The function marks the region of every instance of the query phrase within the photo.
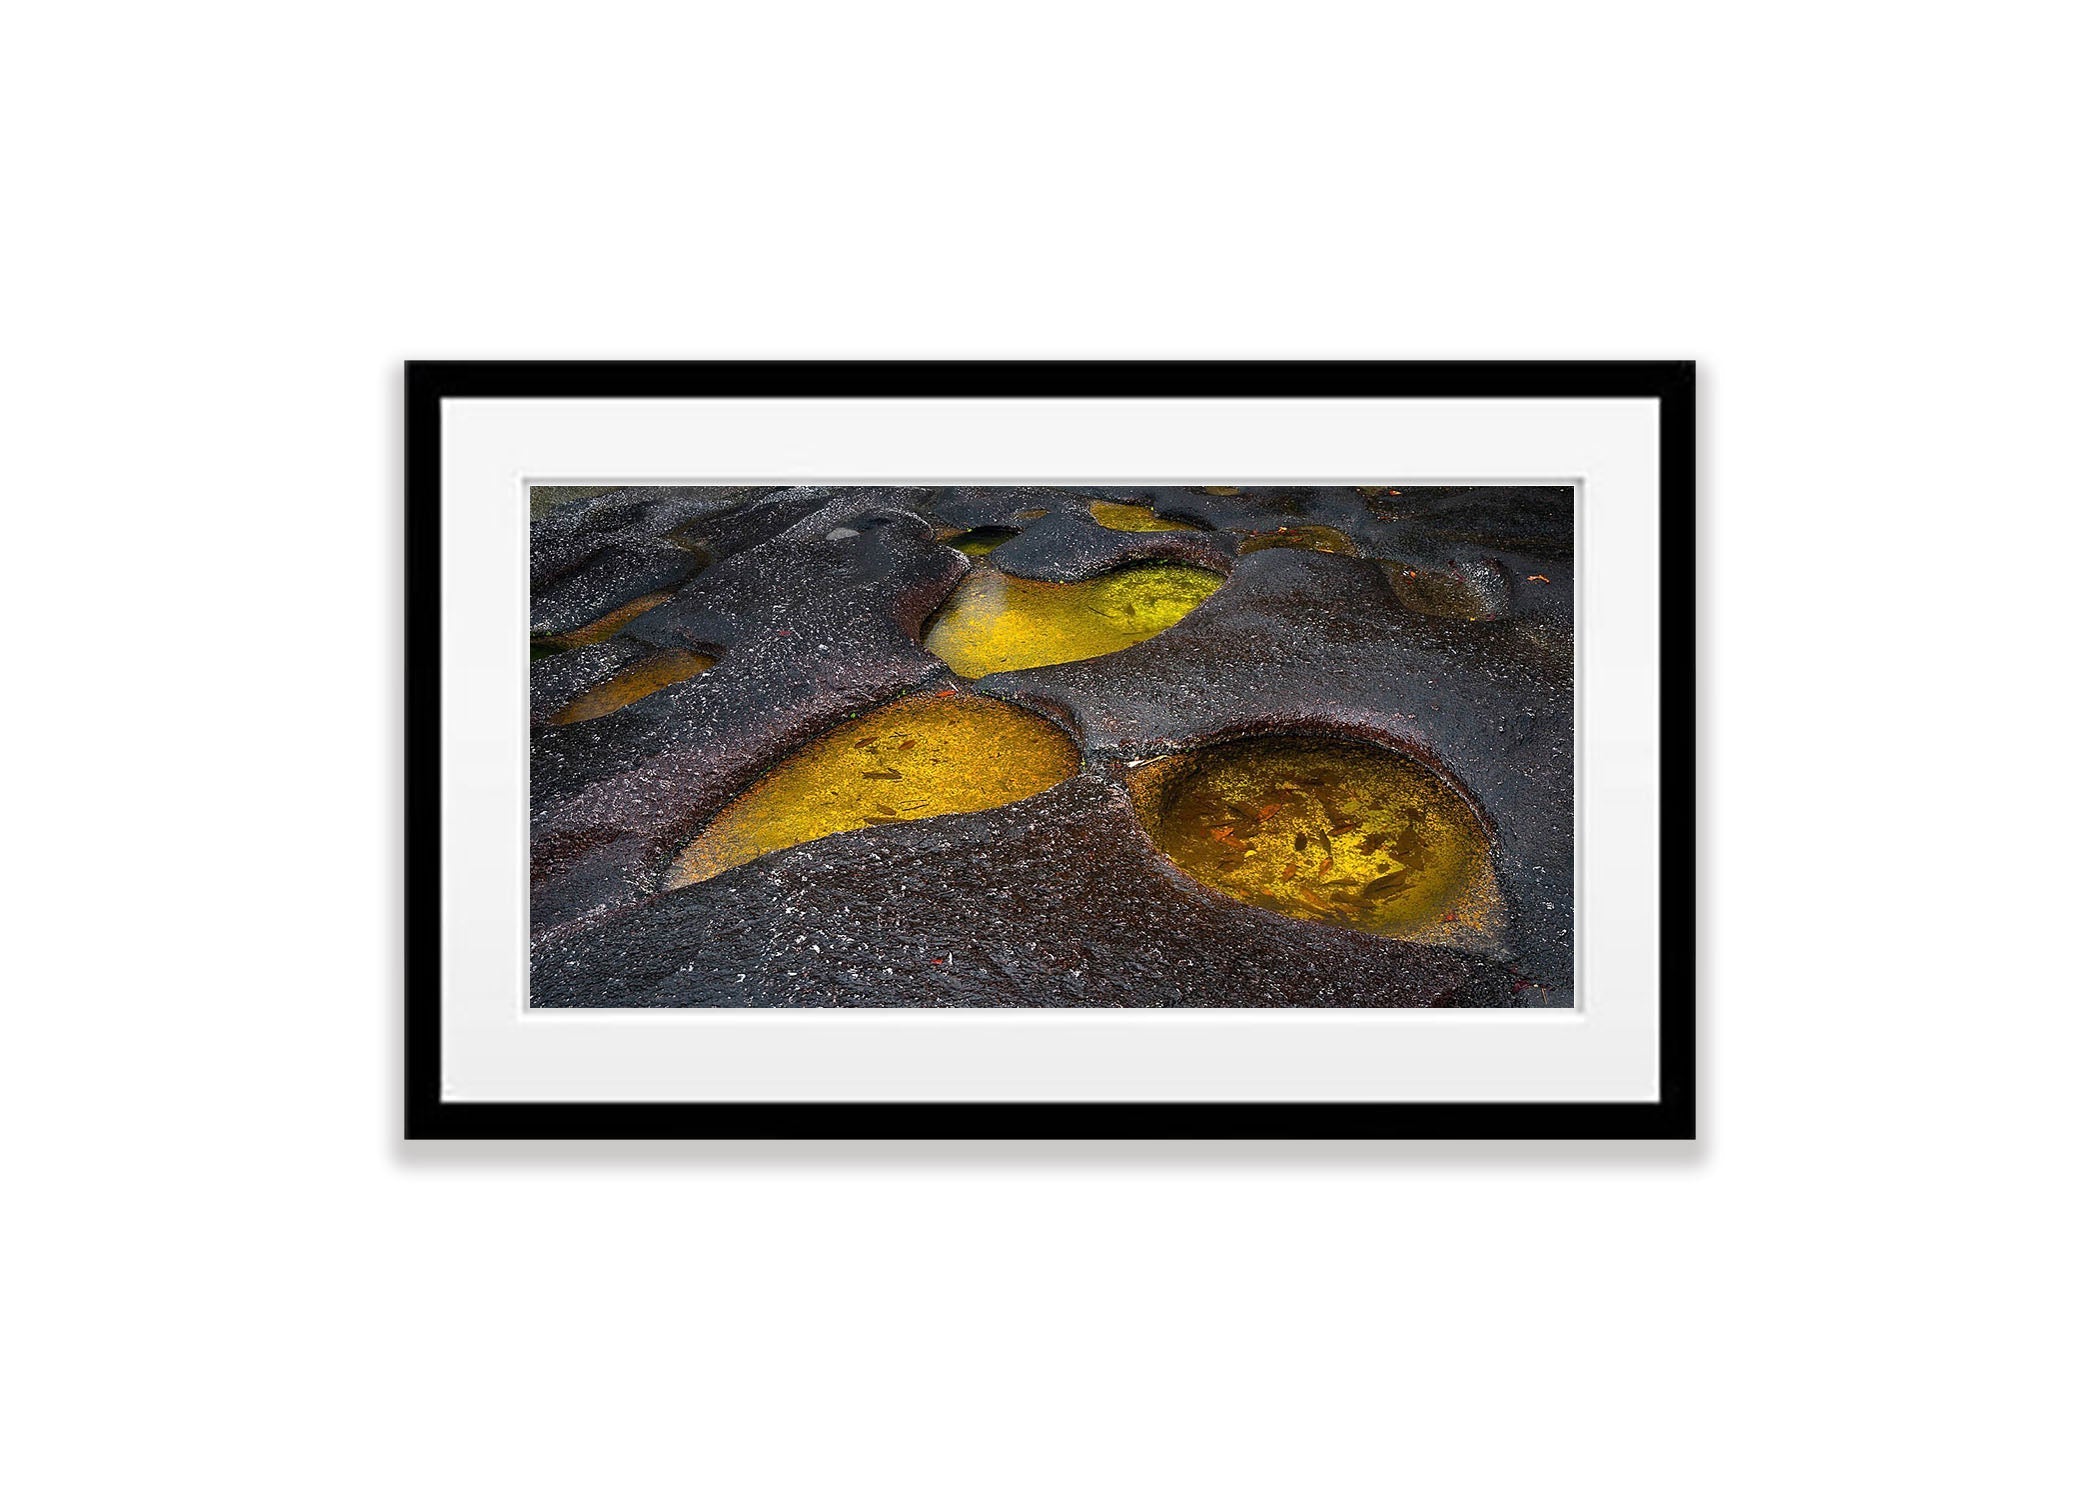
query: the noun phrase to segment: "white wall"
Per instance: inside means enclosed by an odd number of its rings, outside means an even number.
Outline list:
[[[6,1114],[5,1490],[21,1496],[2010,1495],[2090,1494],[2092,1378],[2092,694],[2094,279],[2090,12],[2057,5],[1178,7],[424,5],[40,7],[9,22],[5,406],[11,666]],[[1702,361],[1705,710],[1703,1143],[1673,1147],[406,1149],[396,1143],[397,362],[407,356],[731,355],[1693,356]]]

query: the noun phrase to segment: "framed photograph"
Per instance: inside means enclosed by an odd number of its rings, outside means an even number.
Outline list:
[[[411,363],[406,370],[407,822],[406,1133],[421,1137],[1192,1138],[1693,1136],[1694,382],[1690,363],[1012,363]]]

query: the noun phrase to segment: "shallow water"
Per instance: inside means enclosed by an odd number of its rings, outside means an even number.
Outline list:
[[[1148,833],[1171,861],[1196,880],[1237,900],[1287,916],[1349,927],[1389,937],[1446,942],[1493,931],[1500,909],[1485,832],[1465,799],[1426,766],[1393,750],[1366,744],[1274,735],[1232,741],[1152,764],[1131,778],[1133,795]]]
[[[562,634],[533,638],[534,647],[564,650],[605,642],[634,620],[673,597],[670,592],[658,592],[642,596],[575,630]]]
[[[1163,518],[1150,508],[1142,505],[1097,501],[1089,504],[1089,511],[1096,522],[1105,528],[1125,532],[1193,532],[1204,529],[1194,524]]]
[[[966,575],[924,628],[923,643],[962,677],[974,679],[996,672],[1102,656],[1135,644],[1171,627],[1219,586],[1223,579],[1203,569],[1179,563],[1140,563],[1079,583],[1054,583],[1014,578],[984,565]]]
[[[1019,534],[1010,528],[999,527],[980,527],[954,537],[948,544],[969,556],[981,557]]]
[[[603,683],[589,689],[549,718],[548,724],[563,725],[582,722],[607,715],[668,686],[690,679],[715,665],[712,656],[679,648],[666,648],[647,657]]]
[[[1445,619],[1476,621],[1494,618],[1498,613],[1495,604],[1475,582],[1448,568],[1434,568],[1382,559],[1379,563],[1395,596],[1404,607],[1417,613]]]
[[[796,750],[744,792],[674,861],[663,883],[668,890],[707,879],[775,851],[851,829],[998,807],[1052,787],[1077,772],[1079,756],[1071,738],[1048,721],[1018,707],[952,690],[905,699],[851,721]]]
[[[1337,529],[1317,524],[1306,524],[1248,536],[1240,543],[1238,550],[1241,555],[1276,547],[1293,548],[1354,557],[1358,550],[1350,538]]]

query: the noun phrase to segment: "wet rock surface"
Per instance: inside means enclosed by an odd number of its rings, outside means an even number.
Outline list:
[[[1067,511],[1046,516],[997,549],[999,570],[1015,577],[1052,582],[1079,582],[1142,559],[1182,561],[1223,574],[1231,569],[1234,540],[1209,531],[1124,531],[1104,527],[1083,511]]]
[[[842,833],[670,892],[636,916],[542,950],[534,965],[534,1003],[588,1006],[1042,1006],[1399,1006],[1508,1004],[1512,981],[1502,966],[1459,953],[1301,923],[1234,902],[1186,879],[1153,852],[1120,785],[1098,771],[1001,810]]]
[[[1080,725],[1087,752],[1127,763],[1259,731],[1345,732],[1400,749],[1444,773],[1468,795],[1489,831],[1498,880],[1510,905],[1510,960],[1521,975],[1566,999],[1572,976],[1572,692],[1568,658],[1551,629],[1536,619],[1467,623],[1416,614],[1400,606],[1374,563],[1316,552],[1271,548],[1241,559],[1230,580],[1170,630],[1110,657],[989,676],[977,685],[986,694],[1055,705]]]
[[[1572,496],[1568,489],[790,489],[619,490],[559,505],[533,523],[534,618],[577,628],[639,598],[670,594],[600,643],[548,654],[532,664],[533,1003],[541,1005],[1565,1005],[1572,1002]],[[1506,909],[1495,946],[1470,951],[1292,919],[1210,890],[1171,864],[1145,835],[1127,784],[1144,761],[1241,736],[1276,731],[1366,739],[1415,757],[1449,779],[1481,816]],[[843,831],[666,892],[666,868],[733,799],[812,738],[908,694],[951,691],[989,695],[1044,714],[1069,731],[1084,758],[1079,776],[1007,807]],[[1111,654],[962,681],[920,644],[923,625],[973,566],[1038,581],[1072,583],[1147,559],[1172,559],[1223,574],[1223,585],[1165,632]],[[553,723],[564,707],[667,648],[706,654],[713,667],[582,723]],[[1127,532],[1100,525],[1088,507],[1106,499],[1204,530]],[[1240,547],[1289,527],[1321,527],[1347,540],[1357,556],[1289,544]],[[988,527],[1015,532],[985,556],[966,557],[947,543]],[[688,567],[666,585],[672,552]]]
[[[613,916],[653,896],[664,864],[695,828],[770,764],[812,735],[898,696],[946,670],[917,644],[917,627],[967,569],[967,559],[934,541],[927,522],[868,493],[804,494],[759,499],[702,536],[715,561],[664,603],[632,622],[610,642],[533,662],[532,808],[533,925],[536,936]],[[599,718],[563,726],[548,722],[559,706],[659,649],[676,647],[714,657],[714,667]]]

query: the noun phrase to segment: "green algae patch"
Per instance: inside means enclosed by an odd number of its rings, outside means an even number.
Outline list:
[[[1097,501],[1089,505],[1090,514],[1099,525],[1112,530],[1135,533],[1156,532],[1192,532],[1204,529],[1190,523],[1163,518],[1150,508],[1142,505]]]
[[[592,687],[551,716],[547,722],[553,725],[567,725],[602,717],[662,689],[698,675],[715,665],[713,656],[679,648],[669,648],[654,653],[599,685]]]
[[[961,677],[975,679],[997,672],[1098,657],[1135,645],[1174,625],[1221,584],[1219,575],[1182,563],[1139,563],[1078,584],[1016,579],[987,566],[968,573],[924,628],[923,643]]]
[[[1240,544],[1238,550],[1241,555],[1276,547],[1292,548],[1345,556],[1356,556],[1358,549],[1348,536],[1336,529],[1316,524],[1282,528],[1275,531],[1249,535]]]
[[[1425,764],[1381,745],[1270,734],[1232,741],[1151,763],[1131,775],[1131,794],[1147,832],[1167,859],[1201,883],[1236,900],[1289,917],[1343,926],[1386,937],[1470,947],[1496,936],[1503,912],[1485,831],[1467,800]]]
[[[951,690],[902,700],[828,732],[798,749],[742,793],[673,862],[662,884],[668,890],[703,881],[762,856],[836,833],[870,826],[996,808],[1046,790],[1077,773],[1080,758],[1071,738],[1044,718],[1008,704]]]

